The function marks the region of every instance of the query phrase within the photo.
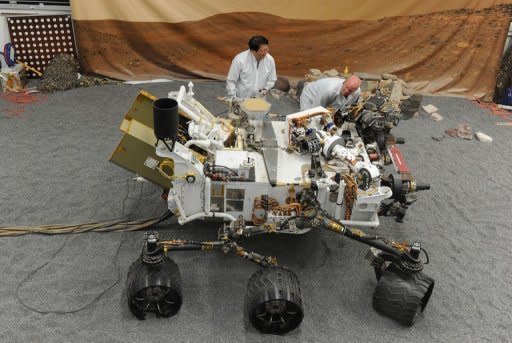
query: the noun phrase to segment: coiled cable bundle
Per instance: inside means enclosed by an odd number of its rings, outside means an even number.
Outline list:
[[[14,49],[11,43],[6,43],[4,46],[2,54],[4,58],[6,64],[10,67],[14,66],[16,64],[15,53]]]
[[[0,237],[15,236],[19,236],[29,234],[43,234],[47,235],[66,234],[71,234],[87,232],[116,232],[133,231],[146,229],[163,221],[173,215],[171,211],[167,211],[162,215],[154,218],[135,220],[127,220],[123,219],[117,220],[113,220],[102,222],[96,222],[83,224],[61,225],[26,226],[4,227],[0,227]]]

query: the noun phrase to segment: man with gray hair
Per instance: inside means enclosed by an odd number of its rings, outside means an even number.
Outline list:
[[[343,111],[347,107],[357,103],[361,92],[360,88],[361,82],[360,77],[353,75],[346,79],[342,78],[323,78],[306,84],[300,96],[300,109],[301,111],[313,108],[318,106],[327,107],[334,107],[335,109]]]

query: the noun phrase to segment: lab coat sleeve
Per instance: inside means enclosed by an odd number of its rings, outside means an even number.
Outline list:
[[[270,71],[265,87],[266,90],[271,90],[274,86],[277,79],[277,76],[275,62],[272,58],[271,62]]]
[[[236,97],[236,83],[238,80],[240,75],[241,69],[241,65],[239,61],[235,59],[234,59],[230,67],[227,77],[226,81],[226,85],[227,93],[228,97]]]

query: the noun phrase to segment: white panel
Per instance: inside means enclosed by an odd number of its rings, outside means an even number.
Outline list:
[[[248,159],[248,151],[226,150],[220,150],[215,152],[215,164],[237,170],[239,169],[242,163]]]

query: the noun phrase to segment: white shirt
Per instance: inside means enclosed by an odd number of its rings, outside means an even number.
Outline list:
[[[327,107],[331,106],[337,109],[344,110],[346,107],[356,103],[360,95],[361,91],[359,88],[351,94],[346,97],[340,94],[341,89],[345,81],[343,78],[323,78],[316,81],[308,83],[305,86],[300,97],[300,109],[301,111],[319,106]]]
[[[229,72],[227,76],[226,85],[227,92],[229,97],[236,97],[242,99],[258,95],[258,91],[262,89],[271,90],[277,79],[275,62],[272,56],[267,53],[263,59],[258,62],[249,49],[236,55],[232,62]]]

